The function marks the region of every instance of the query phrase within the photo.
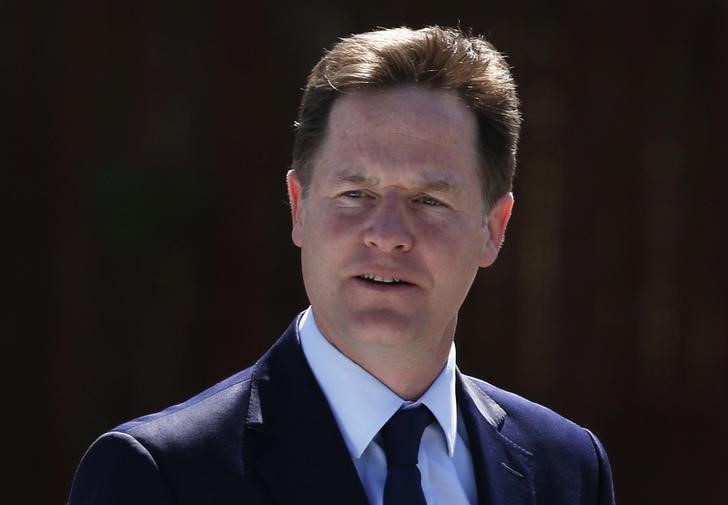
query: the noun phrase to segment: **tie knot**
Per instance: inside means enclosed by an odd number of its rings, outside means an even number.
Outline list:
[[[424,430],[433,420],[433,416],[426,406],[422,405],[411,409],[401,409],[392,416],[381,430],[388,466],[397,465],[416,465],[418,461],[418,455],[421,438]]]

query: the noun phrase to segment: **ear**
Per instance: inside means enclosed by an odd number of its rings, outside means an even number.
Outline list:
[[[488,213],[487,223],[488,233],[480,264],[480,267],[489,267],[495,261],[504,240],[506,228],[509,221],[514,203],[513,194],[509,192],[498,200]]]
[[[302,231],[303,223],[302,219],[303,209],[303,190],[296,173],[294,169],[288,171],[286,179],[292,219],[292,242],[300,248],[302,244]]]

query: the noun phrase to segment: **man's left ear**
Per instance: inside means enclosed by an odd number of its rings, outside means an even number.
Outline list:
[[[488,235],[481,259],[480,267],[488,267],[493,264],[497,257],[504,240],[506,228],[510,218],[514,203],[514,199],[513,194],[509,192],[500,198],[493,207],[489,210],[487,221]]]
[[[302,227],[303,193],[303,189],[296,173],[293,169],[288,171],[286,180],[291,211],[292,225],[292,230],[291,234],[293,243],[301,248],[302,242]]]

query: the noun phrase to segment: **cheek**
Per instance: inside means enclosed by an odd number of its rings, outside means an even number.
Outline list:
[[[427,226],[420,229],[417,234],[419,240],[420,252],[433,264],[433,268],[437,268],[443,271],[450,272],[458,277],[465,276],[469,278],[477,272],[486,241],[487,233],[482,227],[474,226],[455,226],[451,225]]]
[[[328,242],[350,240],[358,235],[365,225],[366,219],[366,213],[359,209],[343,209],[334,207],[322,209],[316,221],[316,234],[320,240],[329,241]]]
[[[351,245],[356,242],[357,232],[361,225],[355,217],[345,215],[341,213],[331,212],[320,212],[312,219],[307,222],[304,232],[305,238],[302,252],[304,261],[312,265],[316,264],[322,269],[330,268],[333,263],[342,258],[351,250]]]
[[[465,219],[460,220],[452,219],[421,219],[417,224],[416,228],[417,236],[431,248],[446,250],[458,250],[463,254],[467,252],[463,249],[471,249],[479,247],[479,245],[485,242],[484,238],[486,232],[484,227],[477,226]]]

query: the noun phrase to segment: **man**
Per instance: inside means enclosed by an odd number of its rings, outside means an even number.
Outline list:
[[[293,224],[292,241],[301,248],[303,279],[312,306],[296,318],[278,342],[256,364],[180,405],[121,425],[98,439],[84,456],[72,487],[70,504],[464,504],[609,504],[614,502],[609,464],[603,448],[591,433],[545,408],[458,372],[453,341],[458,312],[479,268],[493,264],[499,251],[513,204],[511,186],[520,121],[514,83],[502,56],[489,43],[456,30],[433,28],[382,30],[353,36],[338,43],[312,70],[300,107],[291,172],[287,178]]]

